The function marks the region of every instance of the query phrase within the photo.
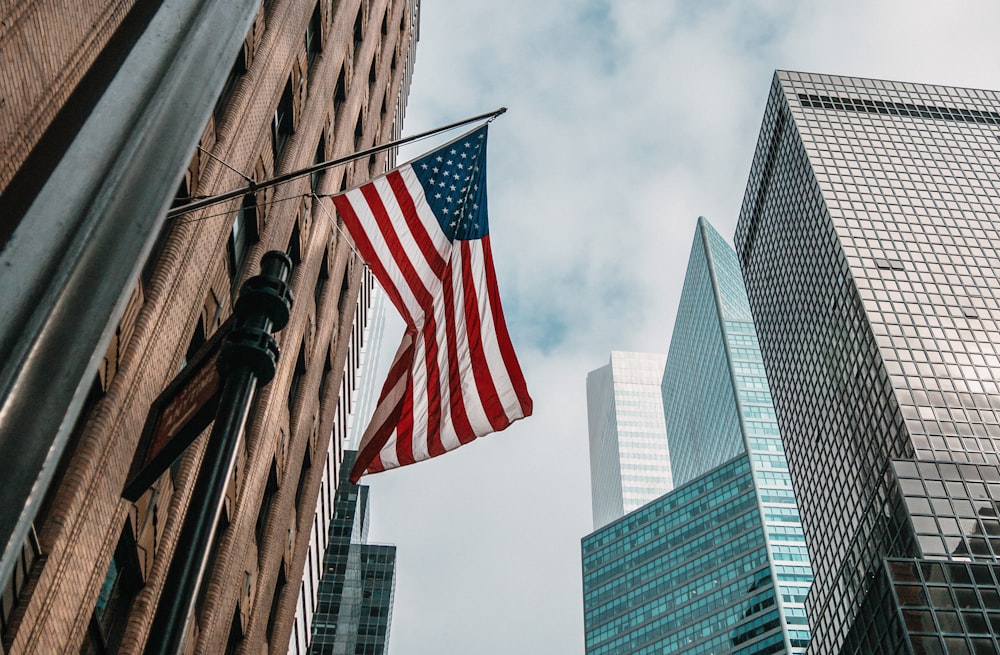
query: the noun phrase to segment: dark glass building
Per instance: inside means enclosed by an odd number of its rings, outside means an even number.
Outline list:
[[[735,238],[798,500],[816,579],[806,604],[816,653],[998,653],[997,630],[1000,620],[996,571],[1000,547],[996,500],[1000,498],[1000,325],[1000,258],[998,252],[1000,94],[990,91],[778,71],[774,78]]]
[[[396,546],[367,544],[368,520],[368,486],[351,484],[348,478],[357,451],[345,451],[341,480],[336,492],[333,515],[329,528],[329,538],[324,559],[324,569],[319,585],[316,609],[311,618],[312,626],[310,653],[314,655],[383,655],[387,652],[394,594]]]
[[[809,637],[803,604],[812,576],[752,319],[734,251],[704,219],[699,219],[662,384],[671,466],[680,487],[582,539],[586,646],[587,655],[685,653],[739,654],[804,653]]]

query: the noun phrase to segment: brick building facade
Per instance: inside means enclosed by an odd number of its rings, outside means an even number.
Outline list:
[[[337,405],[359,348],[371,279],[338,228],[331,202],[319,197],[352,186],[386,170],[393,157],[385,152],[167,221],[137,279],[37,513],[14,574],[4,581],[0,612],[2,653],[141,653],[204,450],[205,434],[133,505],[120,497],[150,404],[196,350],[228,316],[240,282],[256,272],[261,255],[268,250],[287,251],[294,262],[292,320],[277,336],[282,351],[275,380],[258,392],[244,435],[188,641],[188,653],[284,653],[287,648],[324,459],[337,422]],[[234,62],[205,62],[231,71],[177,192],[178,205],[195,196],[210,196],[391,140],[400,133],[418,29],[418,0],[264,0]],[[7,207],[26,202],[32,188],[25,173],[39,170],[38,155],[74,117],[59,112],[70,97],[86,93],[87,74],[114,61],[112,50],[127,46],[126,26],[142,19],[132,2],[39,0],[0,4],[0,189]],[[14,229],[5,218],[0,245]],[[149,170],[149,176],[173,175],[176,171]],[[333,454],[341,457],[339,436]]]

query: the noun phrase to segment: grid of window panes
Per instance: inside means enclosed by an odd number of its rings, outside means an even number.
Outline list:
[[[582,539],[586,649],[588,655],[675,653],[730,653],[743,655],[787,652],[749,460],[742,455]]]
[[[869,585],[856,619],[839,652],[848,655],[914,655],[909,640],[885,566],[880,566],[874,576],[869,579]]]
[[[590,373],[587,378],[588,412],[590,439],[591,482],[594,522],[595,528],[604,525],[658,497],[673,487],[659,386],[666,356],[662,354],[612,351],[609,365]]]
[[[593,524],[596,529],[622,516],[624,511],[617,436],[615,426],[617,422],[614,401],[614,390],[611,364],[590,372],[587,377],[587,398],[590,474]]]
[[[994,655],[1000,651],[1000,594],[997,589],[1000,578],[1000,566],[982,563],[940,562],[900,559],[887,561],[887,568],[892,585],[894,604],[900,608],[913,652],[917,655],[941,655],[957,653],[976,655]]]
[[[699,220],[690,255],[662,382],[662,404],[669,436],[671,464],[676,484],[684,484],[733,457],[745,451],[718,305],[715,277],[710,264],[708,232],[714,232],[703,218]]]
[[[387,653],[395,587],[396,546],[368,544],[360,548],[361,590],[362,603],[353,655],[380,655]]]
[[[664,404],[672,455],[683,461],[689,474],[695,474],[717,463],[718,453],[733,449],[749,454],[767,540],[769,557],[781,601],[781,613],[791,652],[804,652],[809,636],[804,601],[813,578],[758,341],[735,252],[704,218],[699,219],[663,382]]]
[[[1000,100],[996,92],[778,71],[772,87],[740,217],[736,240],[787,450],[816,578],[808,603],[816,653],[838,653],[861,607],[876,607],[863,599],[885,556],[910,556],[910,542],[900,531],[910,522],[894,517],[891,460],[913,459],[997,465],[1000,439],[1000,404],[997,315],[1000,293],[997,206],[1000,176],[996,161]]]
[[[803,532],[781,439],[753,323],[748,321],[726,321],[724,325],[744,430],[768,540],[769,551],[793,653],[803,653],[810,639],[804,602],[813,579]]]
[[[666,360],[664,354],[617,352],[611,354],[611,364],[615,381],[614,389],[624,512],[632,511],[672,489],[672,479],[659,384]]]
[[[918,461],[895,461],[894,469],[921,553],[926,559],[981,560],[996,561],[1000,555],[1000,520],[996,503],[1000,498],[1000,468],[990,465],[957,464],[948,462]]]
[[[383,655],[387,650],[394,592],[395,546],[367,545],[367,527],[368,487],[350,483],[347,478],[357,453],[346,450],[341,480],[335,495],[333,513],[329,526],[328,542],[323,561],[323,571],[319,583],[315,610],[311,618],[311,636],[308,652],[313,655]]]

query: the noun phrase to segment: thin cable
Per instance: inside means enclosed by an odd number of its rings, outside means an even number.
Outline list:
[[[256,184],[254,180],[222,159],[201,146],[199,145],[196,147],[201,151],[227,168],[241,176],[246,181],[251,185]]]
[[[188,224],[195,223],[221,216],[232,215],[232,211],[227,210],[212,214],[204,215],[193,217],[188,217],[180,218],[175,221],[178,224]],[[265,207],[269,207],[276,204],[293,200],[299,200],[308,196],[310,194],[300,194],[277,199],[266,202],[261,202],[255,203],[255,208]]]
[[[368,264],[360,254],[354,245],[349,235],[345,232],[344,232],[335,216],[330,213],[325,207],[321,197],[314,193],[310,194],[314,198],[318,205],[330,220],[333,226],[342,236],[346,238],[348,245],[355,255],[361,261],[365,268],[368,268]]]

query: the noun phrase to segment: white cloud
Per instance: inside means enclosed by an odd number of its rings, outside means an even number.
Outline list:
[[[371,478],[375,539],[399,544],[399,578],[392,636],[392,651],[416,655],[540,653],[566,655],[583,651],[579,538],[591,530],[584,390],[586,372],[606,363],[610,349],[666,351],[697,216],[705,215],[726,238],[732,236],[774,68],[1000,89],[1000,42],[993,33],[1000,22],[1000,4],[985,1],[942,2],[889,0],[651,2],[647,0],[481,2],[425,0],[406,134],[506,105],[511,109],[491,127],[489,162],[490,213],[496,264],[512,333],[536,404],[536,415],[507,430],[433,461]]]

